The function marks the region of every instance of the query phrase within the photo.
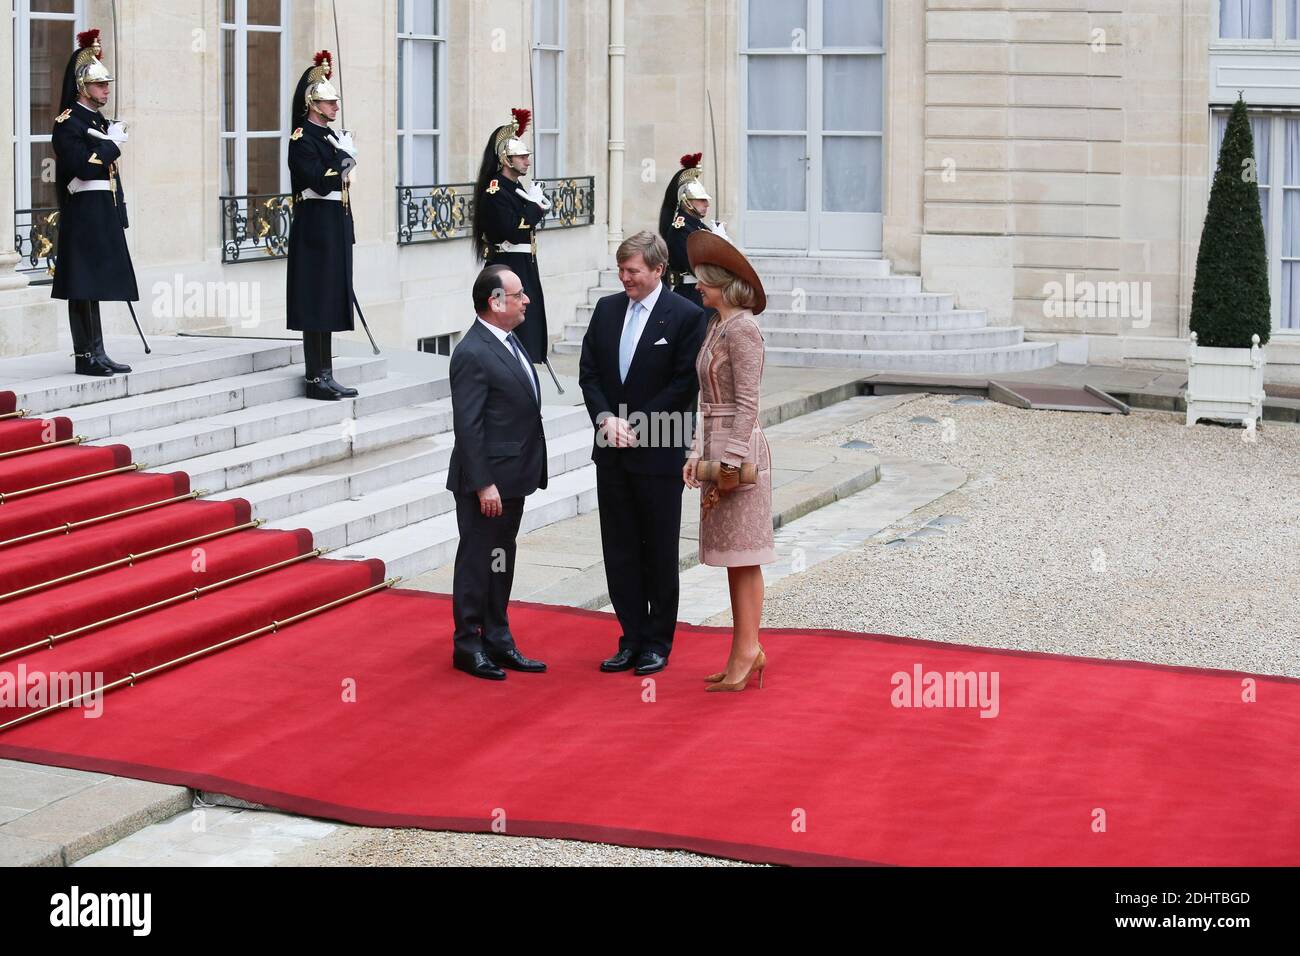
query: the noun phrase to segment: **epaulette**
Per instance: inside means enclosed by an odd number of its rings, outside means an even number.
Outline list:
[[[292,134],[290,138],[291,141],[297,141],[302,137],[303,133],[303,128],[296,128]]]
[[[61,123],[65,121],[70,117],[72,112],[71,109],[66,109],[55,118],[55,123]]]
[[[487,194],[492,195],[496,194],[500,190],[499,184],[497,179],[493,179],[486,190]]]

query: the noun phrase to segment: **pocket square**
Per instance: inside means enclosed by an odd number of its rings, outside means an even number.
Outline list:
[[[656,346],[660,346],[669,344],[666,338],[662,338],[653,344]]]

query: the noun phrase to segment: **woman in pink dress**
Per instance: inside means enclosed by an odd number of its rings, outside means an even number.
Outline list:
[[[707,677],[708,691],[741,691],[753,676],[760,685],[767,660],[759,639],[764,588],[761,565],[775,561],[771,501],[771,453],[758,421],[764,356],[763,337],[754,316],[762,313],[767,303],[762,283],[745,256],[728,241],[702,230],[688,237],[688,255],[705,308],[715,310],[696,364],[701,387],[700,426],[682,475],[687,486],[701,489],[700,554],[703,565],[727,568],[733,616],[733,639],[725,670]]]

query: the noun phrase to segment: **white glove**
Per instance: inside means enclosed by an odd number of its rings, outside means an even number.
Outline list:
[[[100,140],[111,141],[119,145],[127,142],[129,137],[125,129],[125,123],[119,121],[111,124],[106,134],[93,127],[87,129],[88,134]]]
[[[350,132],[345,131],[332,138],[334,144],[338,149],[347,153],[355,159],[357,155],[357,148]]]
[[[723,222],[719,221],[714,221],[710,222],[706,222],[708,229],[714,234],[733,244],[735,243],[727,233]]]
[[[521,191],[522,196],[537,205],[544,211],[550,210],[552,205],[549,199],[547,199],[539,183],[535,182],[530,185],[528,192]]]

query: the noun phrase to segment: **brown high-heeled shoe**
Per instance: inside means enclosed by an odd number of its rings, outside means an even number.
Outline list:
[[[712,682],[705,692],[736,692],[743,691],[746,687],[750,678],[757,674],[761,690],[763,683],[763,672],[766,666],[766,659],[765,654],[760,644],[759,653],[747,674],[739,682],[729,683],[724,681]]]

